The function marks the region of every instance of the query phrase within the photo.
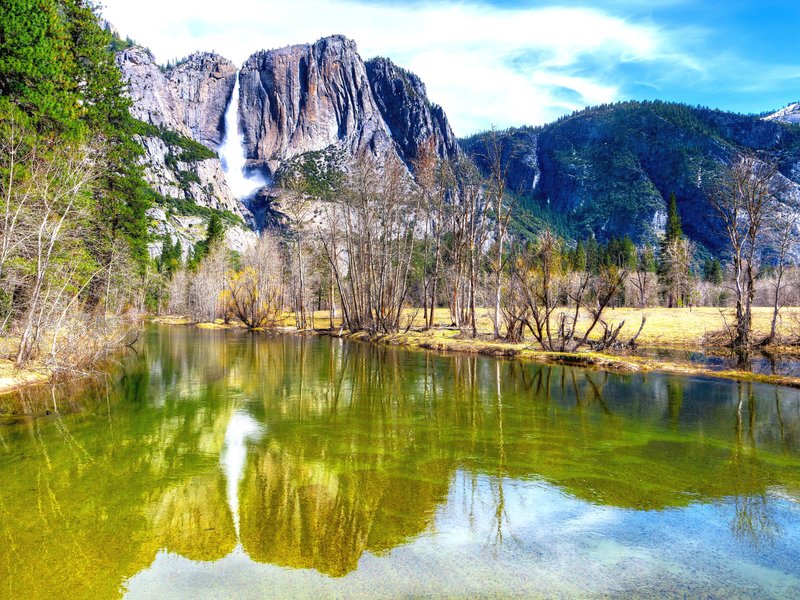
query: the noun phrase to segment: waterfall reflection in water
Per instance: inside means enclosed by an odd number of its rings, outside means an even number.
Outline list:
[[[316,338],[276,337],[187,329],[151,328],[139,353],[123,366],[117,384],[23,392],[21,403],[30,410],[58,407],[58,415],[11,419],[0,431],[0,597],[203,597],[548,595],[800,597],[800,405],[796,391],[762,385],[649,374],[621,375],[460,355],[447,356]]]

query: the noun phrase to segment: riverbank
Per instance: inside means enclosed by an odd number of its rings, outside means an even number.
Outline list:
[[[0,394],[10,392],[31,385],[44,383],[50,380],[52,376],[50,370],[43,367],[37,367],[22,369],[16,369],[13,361],[6,359],[0,359]]]
[[[626,339],[636,331],[644,315],[647,320],[637,344],[648,352],[596,352],[584,351],[568,353],[543,351],[534,347],[530,340],[518,345],[492,339],[492,324],[487,310],[480,311],[478,323],[478,336],[474,338],[451,327],[448,309],[437,309],[434,315],[434,329],[423,330],[422,311],[408,311],[408,331],[385,335],[371,335],[365,332],[352,333],[341,329],[341,323],[337,318],[331,330],[328,311],[314,312],[314,328],[303,333],[322,334],[368,342],[446,352],[462,352],[509,358],[542,363],[572,365],[624,373],[657,371],[689,376],[693,375],[763,383],[800,388],[800,377],[786,374],[767,374],[732,368],[714,368],[676,357],[684,353],[698,353],[703,355],[724,354],[726,350],[720,345],[726,324],[732,322],[732,311],[713,308],[676,309],[658,308],[643,309],[619,308],[608,311],[606,319],[615,323],[626,322],[621,339]],[[790,308],[783,311],[778,333],[784,341],[797,338],[800,328],[800,308]],[[166,316],[153,318],[154,322],[170,325],[195,325],[202,328],[228,329],[242,327],[235,323],[197,323],[184,317]],[[772,313],[770,308],[756,308],[753,317],[753,326],[756,337],[764,336],[769,331]],[[800,347],[785,343],[767,349],[774,357],[795,359],[800,358]],[[293,316],[287,315],[280,330],[284,332],[300,333],[292,324]]]
[[[0,394],[11,392],[28,386],[104,372],[109,359],[135,341],[141,321],[139,317],[127,318],[109,318],[101,326],[81,320],[76,320],[58,331],[58,348],[56,353],[42,351],[22,368],[17,367],[14,360],[19,346],[19,338],[12,335],[0,337]],[[53,338],[52,333],[48,333],[41,339],[40,348],[52,350]],[[185,319],[183,323],[194,323]],[[181,323],[177,319],[175,324]]]
[[[411,332],[383,335],[370,335],[364,332],[352,333],[342,332],[341,337],[374,343],[447,352],[473,353],[540,363],[577,366],[621,373],[652,372],[656,371],[687,376],[704,376],[732,380],[764,383],[800,389],[800,377],[756,373],[735,369],[716,370],[685,361],[669,360],[637,355],[633,353],[604,353],[587,351],[573,352],[551,352],[534,349],[528,344],[512,344],[484,339],[463,338],[459,332],[438,331]],[[696,352],[706,352],[710,349],[696,348]]]

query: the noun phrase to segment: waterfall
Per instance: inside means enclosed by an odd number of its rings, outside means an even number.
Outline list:
[[[254,174],[248,174],[246,170],[246,159],[243,144],[243,135],[239,132],[238,119],[239,97],[239,71],[237,71],[234,88],[224,116],[224,137],[219,152],[225,177],[229,187],[236,198],[242,200],[248,198],[258,189],[266,184],[266,180],[260,173]]]

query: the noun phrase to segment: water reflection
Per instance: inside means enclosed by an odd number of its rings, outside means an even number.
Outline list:
[[[440,356],[323,339],[275,338],[189,329],[150,330],[140,355],[130,357],[115,383],[103,382],[83,388],[25,392],[27,408],[59,407],[57,413],[39,418],[14,418],[0,430],[0,574],[0,597],[115,597],[126,591],[142,597],[230,595],[234,588],[246,596],[315,595],[472,595],[504,593],[627,594],[791,595],[796,592],[800,547],[800,410],[796,392],[751,384],[652,375],[617,376],[600,372],[507,362],[472,356]]]
[[[261,437],[262,431],[258,423],[247,413],[236,410],[230,418],[225,435],[225,447],[221,459],[221,463],[223,467],[227,481],[227,499],[234,522],[234,527],[237,539],[239,538],[239,486],[244,475],[244,470],[247,454],[247,448],[246,443],[251,441],[255,442]]]

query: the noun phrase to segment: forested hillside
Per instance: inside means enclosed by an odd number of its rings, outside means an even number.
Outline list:
[[[509,191],[519,196],[521,205],[571,238],[584,239],[592,234],[601,240],[628,235],[638,244],[656,242],[665,225],[667,198],[675,192],[686,235],[717,255],[725,250],[719,222],[708,202],[709,188],[718,174],[742,150],[761,151],[778,161],[781,173],[796,184],[800,183],[800,127],[778,121],[667,102],[623,102],[586,109],[542,127],[523,127],[497,132],[510,163],[506,178]],[[486,147],[491,131],[461,140],[464,149],[487,174]]]

